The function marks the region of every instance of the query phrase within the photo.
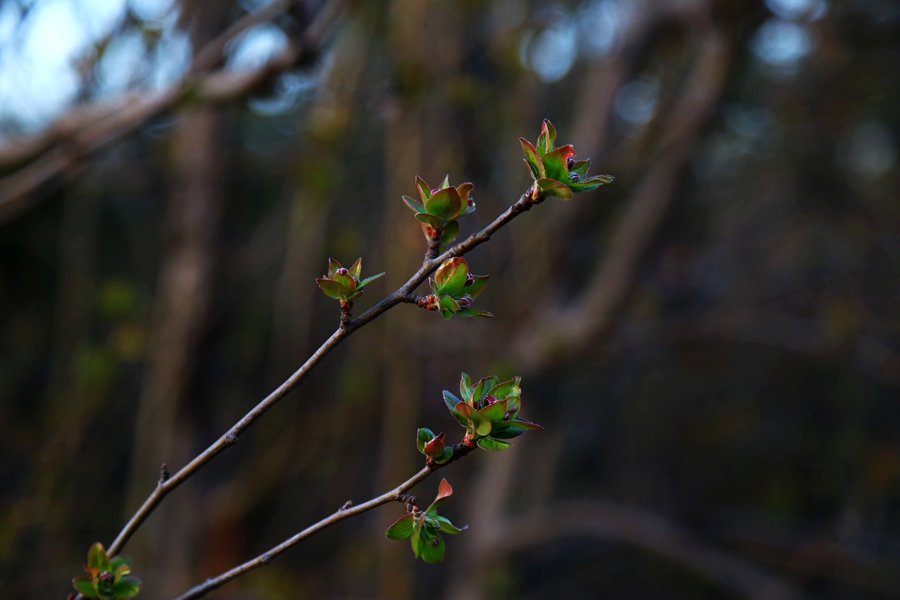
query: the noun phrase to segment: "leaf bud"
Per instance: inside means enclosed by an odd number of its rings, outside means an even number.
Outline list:
[[[464,286],[472,286],[475,280],[475,276],[473,274],[469,273],[468,273],[465,280]]]
[[[570,157],[569,157],[566,162],[567,162],[567,166],[570,170],[571,169],[574,167],[575,162],[574,158]]]
[[[337,268],[336,274],[339,275],[345,276],[349,274],[349,272],[347,268],[342,267],[338,269]]]
[[[467,308],[471,305],[471,301],[467,298],[463,297],[465,298],[460,298],[457,302],[461,308]]]

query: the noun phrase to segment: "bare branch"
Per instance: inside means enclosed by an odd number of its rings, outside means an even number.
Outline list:
[[[110,556],[119,553],[129,539],[165,497],[226,448],[238,442],[239,436],[276,403],[299,385],[319,362],[345,338],[394,306],[406,302],[417,303],[418,297],[412,292],[447,259],[463,255],[490,239],[493,234],[516,217],[542,201],[531,199],[531,189],[486,227],[431,260],[425,260],[419,270],[399,289],[355,319],[341,325],[298,370],[243,417],[214,443],[165,481],[159,481],[156,487],[119,533],[108,549]]]
[[[259,567],[268,565],[272,559],[296,545],[304,539],[319,531],[350,517],[357,515],[393,501],[408,502],[411,498],[406,492],[425,479],[432,473],[465,456],[476,447],[458,443],[453,446],[454,452],[452,459],[443,464],[429,464],[412,477],[392,490],[359,505],[354,505],[349,501],[331,515],[310,526],[260,555],[220,575],[209,579],[180,596],[175,600],[187,600],[201,597],[240,576]]]

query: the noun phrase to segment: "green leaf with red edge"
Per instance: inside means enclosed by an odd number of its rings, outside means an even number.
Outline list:
[[[569,181],[567,160],[575,155],[574,148],[570,145],[566,145],[555,149],[542,157],[544,163],[547,178],[556,180],[564,183]]]
[[[439,562],[444,558],[445,552],[445,545],[439,534],[430,527],[425,527],[418,542],[419,546],[419,556],[427,563],[435,563]]]
[[[349,274],[353,278],[358,280],[361,275],[362,261],[361,256],[348,268]]]
[[[431,197],[430,186],[420,177],[416,176],[416,185],[419,191],[423,204]]]
[[[445,436],[443,431],[426,443],[423,449],[423,454],[425,455],[433,460],[443,455],[445,449],[444,440]]]
[[[465,403],[461,403],[456,406],[456,411],[471,422],[471,428],[474,434],[481,436],[488,435],[491,431],[492,424],[489,420],[469,405]]]
[[[508,403],[506,399],[496,401],[490,404],[478,411],[479,412],[493,423],[500,421],[506,416]]]
[[[438,464],[444,464],[452,458],[453,454],[453,447],[445,447],[443,453],[439,456],[434,458],[434,462]]]
[[[113,571],[117,570],[120,565],[126,565],[130,568],[131,565],[130,558],[127,556],[120,555],[115,557],[110,560],[110,564]]]
[[[505,399],[512,393],[520,388],[521,377],[517,376],[505,382],[499,383],[490,390],[488,391],[488,395],[492,395],[496,398],[500,399],[501,398]]]
[[[98,542],[93,544],[89,550],[87,560],[87,566],[91,568],[97,569],[102,572],[111,570],[111,568],[108,556],[103,546],[100,542]]]
[[[436,436],[430,429],[426,428],[419,428],[417,431],[417,447],[419,452],[424,454],[424,446]]]
[[[477,445],[484,450],[493,451],[501,451],[509,448],[512,444],[501,440],[488,438],[479,438],[477,441]]]
[[[86,597],[96,599],[98,596],[93,587],[90,579],[83,577],[75,577],[72,582],[75,589],[80,593]]]
[[[444,390],[443,393],[443,398],[450,412],[462,426],[468,428],[471,422],[455,409],[456,405],[461,401],[448,391]]]
[[[443,180],[441,184],[439,189],[446,189],[450,186],[449,181],[449,174],[447,174]]]
[[[473,282],[469,285],[464,287],[464,291],[470,295],[472,299],[477,298],[483,291],[490,279],[490,276],[484,275],[475,275]]]
[[[469,527],[466,525],[461,528],[459,528],[452,524],[447,518],[440,516],[436,516],[435,519],[440,525],[440,530],[445,533],[453,535],[457,534],[467,529]]]
[[[535,145],[539,155],[542,156],[553,149],[553,143],[551,142],[546,119],[542,124],[542,129]]]
[[[369,283],[383,276],[385,272],[380,273],[366,278],[359,282],[358,289],[362,288]]]
[[[346,275],[336,273],[332,279],[336,282],[342,285],[347,288],[350,294],[355,293],[357,286],[357,281],[350,276],[349,273]]]
[[[481,310],[470,308],[462,308],[454,314],[457,316],[467,317],[493,318],[494,314],[488,311]]]
[[[436,498],[426,510],[425,513],[427,516],[432,517],[438,507],[442,504],[452,495],[453,491],[452,487],[445,478],[441,480],[438,488],[438,492]]]
[[[454,219],[463,208],[463,204],[455,187],[447,187],[440,190],[431,197],[425,204],[425,208],[427,213],[441,218],[445,220]]]
[[[437,228],[443,224],[443,219],[439,217],[425,213],[417,213],[415,216],[416,218],[425,224],[433,228]]]
[[[113,595],[116,600],[126,600],[137,595],[140,589],[140,582],[136,577],[130,576],[125,576],[113,585]]]
[[[332,258],[328,258],[328,278],[332,278],[337,270],[343,266],[336,260]]]
[[[514,420],[510,421],[505,421],[494,423],[490,436],[499,439],[511,439],[518,436],[527,431],[543,430],[542,426],[528,421],[520,420]]]
[[[540,191],[540,195],[544,197],[550,196],[565,200],[571,199],[572,190],[565,184],[553,179],[545,178],[537,181],[536,184]]]
[[[328,296],[334,299],[343,300],[350,294],[349,290],[341,284],[333,280],[322,278],[317,278],[316,282],[322,291]]]
[[[128,575],[130,572],[130,565],[121,564],[113,569],[114,581],[118,581],[124,576]]]
[[[528,166],[534,180],[536,180],[545,176],[544,166],[538,153],[534,146],[527,140],[523,138],[519,138],[525,157],[525,163]]]
[[[475,389],[474,400],[477,401],[485,399],[490,395],[490,391],[499,383],[499,378],[496,376],[490,376],[481,379],[476,385]]]
[[[472,384],[471,379],[467,373],[461,373],[460,386],[460,393],[463,399],[470,400],[472,394],[473,388]]]
[[[425,208],[424,204],[419,202],[408,196],[404,195],[403,194],[402,198],[404,202],[413,212],[417,213],[421,212],[425,212]]]
[[[463,291],[468,272],[468,266],[466,262],[463,258],[457,257],[446,260],[442,264],[437,270],[434,275],[435,291],[438,294],[446,294],[455,295]]]
[[[441,295],[439,302],[439,308],[444,319],[447,320],[451,319],[453,315],[457,313],[460,309],[458,302],[448,295]]]
[[[408,514],[395,522],[386,530],[385,535],[388,539],[399,540],[406,539],[412,535],[416,529],[417,525],[413,514]]]
[[[448,244],[456,238],[460,230],[460,226],[457,220],[451,220],[446,223],[441,239],[441,244]]]

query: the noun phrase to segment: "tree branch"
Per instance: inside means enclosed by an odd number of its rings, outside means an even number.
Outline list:
[[[425,260],[419,270],[400,288],[355,319],[341,325],[298,370],[243,417],[215,442],[165,481],[159,481],[156,487],[119,533],[108,549],[110,555],[118,554],[130,538],[164,498],[227,447],[237,443],[239,436],[276,403],[299,385],[320,361],[345,338],[394,306],[406,302],[417,303],[417,296],[412,293],[447,259],[463,255],[490,239],[493,234],[516,217],[542,201],[531,200],[530,188],[518,200],[486,227],[431,260]]]
[[[259,567],[268,565],[272,559],[296,545],[305,538],[345,519],[368,511],[384,504],[395,501],[407,502],[408,498],[406,492],[425,479],[432,473],[465,456],[476,447],[458,443],[453,446],[454,452],[452,458],[444,464],[430,463],[412,477],[392,490],[359,505],[345,505],[328,517],[317,522],[253,559],[217,576],[210,578],[179,596],[176,600],[188,600],[201,597],[240,576]]]

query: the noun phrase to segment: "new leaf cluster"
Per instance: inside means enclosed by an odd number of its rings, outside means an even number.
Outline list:
[[[452,493],[452,488],[445,478],[440,483],[437,496],[433,503],[423,512],[413,506],[413,510],[390,526],[385,533],[387,538],[397,540],[410,538],[412,549],[416,558],[421,558],[427,563],[434,563],[442,560],[445,553],[445,545],[440,533],[457,534],[468,527],[458,528],[447,519],[439,515],[437,509]]]
[[[427,239],[432,240],[440,236],[440,244],[447,244],[458,236],[460,227],[456,218],[474,212],[476,203],[469,196],[474,187],[472,183],[464,183],[457,186],[449,186],[449,176],[446,176],[439,188],[431,189],[421,177],[416,177],[416,183],[421,199],[421,203],[406,195],[402,197],[407,206],[414,211],[416,217],[421,223],[422,229]]]
[[[130,576],[131,569],[130,560],[127,556],[116,556],[110,560],[102,544],[98,543],[92,544],[87,557],[87,564],[84,568],[90,577],[77,577],[73,579],[73,585],[78,592],[88,598],[104,600],[125,600],[133,597],[139,592],[140,582],[136,577]]]
[[[541,426],[518,417],[521,406],[521,378],[517,376],[508,381],[500,382],[498,377],[494,376],[483,378],[473,385],[469,376],[463,372],[460,383],[460,398],[445,389],[443,392],[444,401],[451,413],[466,430],[466,438],[483,449],[495,451],[504,450],[512,446],[507,440],[514,438],[530,430],[542,430]]]

